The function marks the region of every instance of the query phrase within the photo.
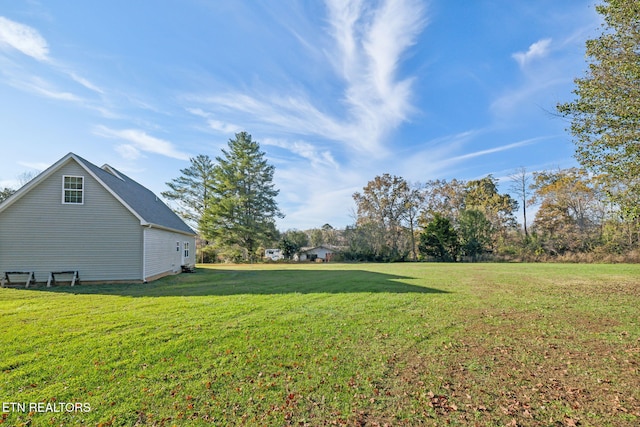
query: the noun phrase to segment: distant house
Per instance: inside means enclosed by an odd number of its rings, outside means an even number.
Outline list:
[[[265,252],[265,258],[270,259],[268,260],[274,261],[283,260],[284,258],[284,254],[283,254],[281,249],[274,248],[272,249],[266,249]]]
[[[0,273],[22,271],[34,272],[36,281],[46,282],[51,272],[64,271],[78,271],[81,282],[145,281],[180,272],[183,266],[195,265],[195,233],[168,207],[152,192],[109,165],[99,167],[70,152],[0,204]]]
[[[301,248],[298,254],[297,260],[302,261],[314,261],[321,260],[325,262],[331,261],[335,254],[339,252],[339,248],[334,246],[328,245],[319,245],[321,246]]]

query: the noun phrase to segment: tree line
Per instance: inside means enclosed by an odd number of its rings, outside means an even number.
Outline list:
[[[346,229],[347,256],[354,260],[381,261],[401,261],[423,259],[450,261],[489,259],[516,260],[550,260],[555,258],[585,260],[599,260],[612,259],[609,255],[623,255],[637,250],[640,240],[640,225],[637,218],[629,218],[622,208],[611,200],[601,177],[591,174],[583,168],[574,168],[529,172],[521,167],[510,176],[510,194],[499,192],[497,179],[490,175],[478,180],[437,180],[411,184],[402,178],[386,174],[374,178],[359,192],[352,195],[357,206],[355,225]],[[526,221],[526,209],[537,208],[531,225]],[[521,209],[523,220],[521,224],[516,217]]]

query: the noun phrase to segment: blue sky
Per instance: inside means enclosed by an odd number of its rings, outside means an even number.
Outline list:
[[[530,171],[573,166],[573,146],[564,121],[553,114],[555,104],[572,99],[573,79],[585,71],[584,42],[599,34],[600,19],[591,0],[484,0],[462,1],[438,0],[329,0],[323,1],[189,0],[82,2],[0,1],[0,187],[17,185],[16,178],[22,173],[45,168],[72,151],[99,165],[109,163],[159,194],[198,153],[217,157],[235,132],[246,130],[257,140],[276,169],[275,182],[280,191],[278,202],[286,217],[278,222],[280,229],[320,227],[327,222],[338,228],[352,223],[353,195],[377,175],[389,172],[414,182],[435,179],[477,179],[492,173],[507,191],[510,173],[522,166]]]

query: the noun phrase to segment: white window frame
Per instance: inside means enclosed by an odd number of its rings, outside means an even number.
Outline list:
[[[184,247],[183,258],[184,260],[188,260],[189,258],[189,242],[185,241],[184,243],[183,241],[183,249]]]
[[[62,204],[69,205],[84,205],[85,176],[69,175],[63,175],[62,180],[62,199],[61,197]],[[80,189],[74,188],[67,188],[65,184],[66,178],[75,178],[80,179],[81,187]],[[67,192],[75,192],[80,194],[80,202],[66,201],[66,196]]]

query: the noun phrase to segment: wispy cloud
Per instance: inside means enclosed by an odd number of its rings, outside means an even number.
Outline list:
[[[121,139],[129,142],[129,144],[119,145],[116,150],[124,157],[128,159],[134,159],[140,156],[142,152],[147,152],[181,160],[188,160],[190,156],[176,149],[172,143],[149,135],[144,131],[136,129],[126,129],[118,130],[109,128],[105,126],[97,126],[94,130],[94,134],[104,137],[115,139]]]
[[[209,119],[207,122],[208,125],[212,130],[227,134],[232,134],[241,131],[241,129],[239,126],[229,123],[213,119]]]
[[[215,119],[213,115],[199,108],[187,108],[188,112],[196,116],[201,117],[205,119],[209,128],[217,132],[228,134],[233,134],[241,131],[243,129],[241,127],[235,124]]]
[[[91,82],[87,79],[83,77],[78,75],[74,72],[68,72],[69,77],[70,77],[76,82],[88,89],[92,91],[96,92],[100,94],[105,94],[105,91],[101,88]]]
[[[427,149],[416,152],[402,162],[402,169],[408,171],[406,178],[413,180],[420,180],[436,178],[446,175],[451,174],[456,166],[463,167],[467,164],[474,164],[473,159],[523,147],[551,138],[548,136],[531,138],[494,147],[460,154],[457,153],[468,151],[468,147],[478,137],[491,129],[479,129],[439,138],[427,144]]]
[[[265,145],[273,146],[285,149],[309,161],[312,167],[323,165],[322,166],[337,168],[338,164],[329,150],[320,150],[313,144],[303,141],[296,141],[292,142],[284,140],[267,138],[262,141]]]
[[[81,75],[69,65],[64,64],[50,55],[48,42],[36,29],[24,24],[12,21],[0,15],[0,48],[16,50],[36,60],[45,65],[44,67],[34,67],[23,61],[14,61],[6,57],[3,65],[0,69],[0,74],[6,83],[21,90],[56,100],[74,102],[85,108],[100,112],[104,117],[112,117],[116,115],[100,104],[107,92]],[[92,101],[75,93],[79,89],[78,85],[99,95],[100,99]]]
[[[43,171],[48,168],[51,164],[44,162],[36,162],[22,161],[18,161],[17,163],[22,166],[26,167],[35,171]]]
[[[384,129],[405,120],[411,108],[410,99],[411,79],[398,79],[397,72],[398,66],[406,49],[415,43],[416,38],[425,23],[422,3],[407,1],[386,1],[377,9],[371,11],[362,7],[362,3],[358,1],[347,3],[352,10],[359,9],[358,20],[344,19],[344,1],[332,0],[328,3],[338,44],[343,54],[343,59],[348,68],[344,76],[347,82],[347,101],[352,107],[352,111],[363,123],[368,119],[383,119]]]
[[[31,77],[27,76],[15,77],[7,76],[7,83],[16,88],[52,99],[64,101],[81,102],[83,99],[68,91],[61,90],[53,86],[53,85],[42,78],[38,77]]]
[[[8,47],[16,50],[39,61],[49,61],[49,51],[47,42],[38,31],[31,27],[8,19],[4,17],[0,16],[0,46]]]
[[[457,163],[462,161],[472,159],[478,157],[500,152],[509,150],[529,145],[544,139],[546,139],[549,137],[538,137],[524,140],[484,150],[480,150],[462,155],[457,156],[442,160],[444,161],[442,162],[448,165],[453,163]]]
[[[233,123],[238,116],[249,117],[254,128],[263,127],[265,131],[284,132],[298,136],[314,136],[338,142],[348,149],[367,153],[371,156],[382,157],[386,155],[386,138],[390,131],[408,119],[413,110],[411,99],[412,78],[399,78],[398,68],[409,47],[413,45],[426,23],[424,3],[414,0],[385,0],[375,3],[358,0],[326,0],[329,44],[325,49],[326,57],[322,59],[332,64],[328,78],[333,82],[337,76],[342,89],[342,97],[335,99],[335,103],[322,105],[319,97],[299,89],[294,92],[287,88],[271,88],[267,94],[262,90],[231,91],[206,97],[194,96],[190,101],[199,102],[221,123]],[[326,43],[326,34],[317,36],[316,43]],[[315,66],[325,67],[324,63]]]
[[[563,76],[556,76],[549,73],[545,73],[545,78],[536,77],[529,79],[526,83],[519,87],[506,92],[492,102],[489,109],[494,113],[500,116],[511,116],[517,112],[517,108],[522,105],[534,105],[540,94],[553,87],[566,83],[567,78]]]
[[[543,58],[549,54],[552,39],[547,37],[546,39],[542,39],[530,45],[526,52],[517,52],[511,55],[522,68],[532,61],[536,59]]]

